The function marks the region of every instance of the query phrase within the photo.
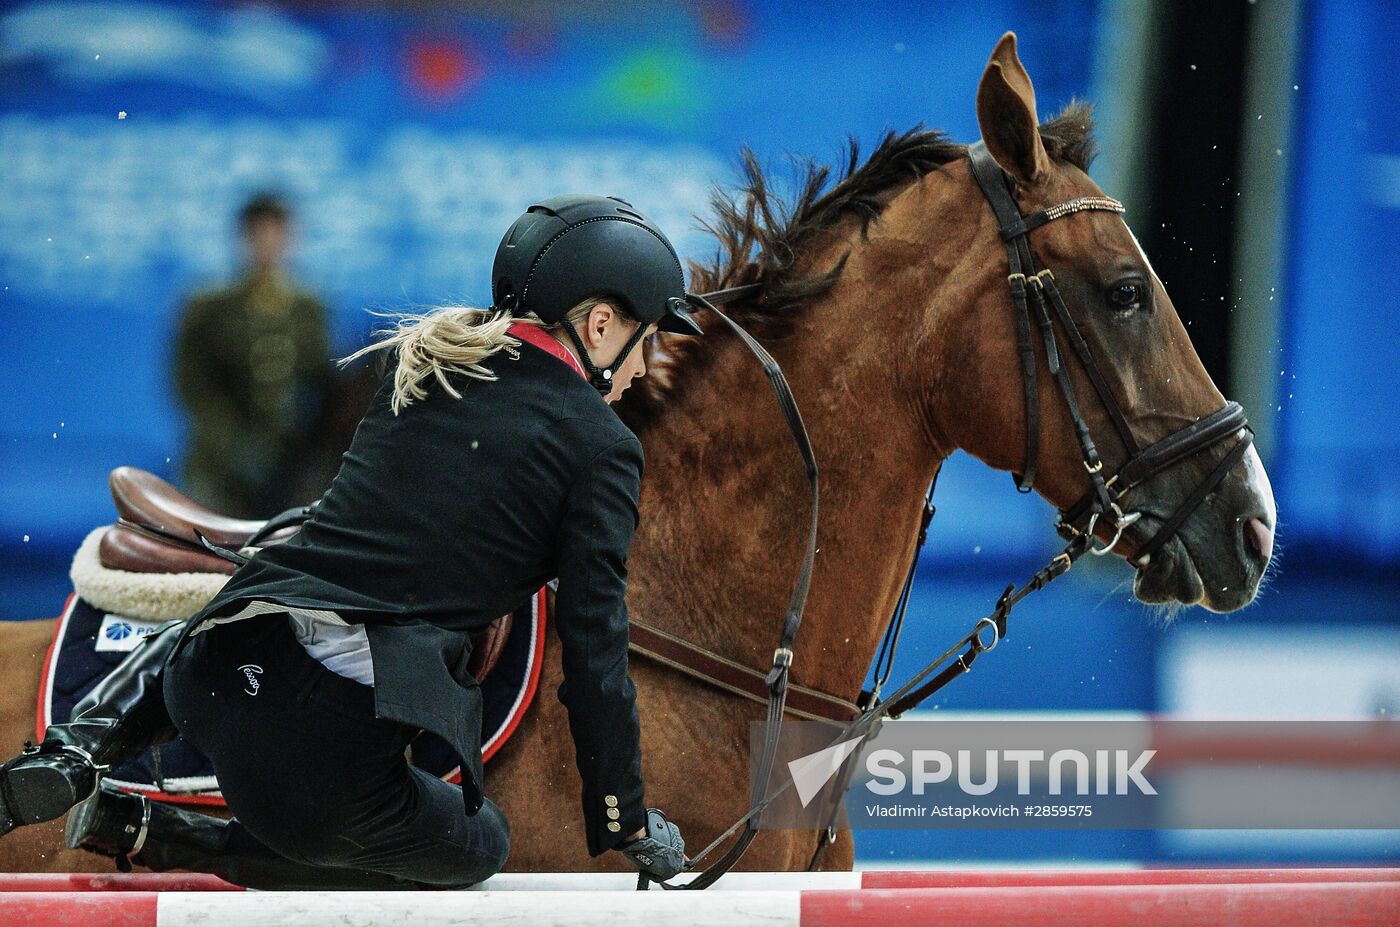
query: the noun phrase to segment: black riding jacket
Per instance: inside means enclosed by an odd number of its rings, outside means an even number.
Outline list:
[[[346,620],[365,624],[373,662],[377,715],[438,733],[463,759],[463,788],[469,813],[481,806],[481,689],[466,670],[470,635],[520,605],[552,578],[559,577],[553,622],[562,646],[564,682],[557,694],[567,709],[580,774],[588,851],[597,856],[645,825],[635,690],[627,671],[626,558],[635,528],[643,459],[642,446],[592,386],[561,360],[527,343],[515,359],[503,351],[486,362],[498,380],[455,379],[460,400],[428,378],[428,398],[391,413],[392,363],[330,486],[299,533],[284,544],[267,547],[242,566],[195,620],[234,612],[249,599],[337,611]]]

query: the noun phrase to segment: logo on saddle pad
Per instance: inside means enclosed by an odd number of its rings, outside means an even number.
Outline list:
[[[94,641],[93,649],[97,652],[131,652],[146,637],[152,634],[162,626],[162,622],[141,620],[109,612],[103,617]]]
[[[243,691],[252,696],[256,696],[260,687],[260,683],[257,677],[264,672],[263,668],[254,664],[244,664],[238,668],[243,674],[248,684]]]

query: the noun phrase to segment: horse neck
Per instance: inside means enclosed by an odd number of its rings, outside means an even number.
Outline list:
[[[756,669],[768,666],[804,551],[809,521],[809,492],[802,463],[757,364],[733,338],[709,336],[715,356],[655,423],[643,431],[646,459],[641,525],[629,559],[633,615]],[[907,570],[918,529],[921,493],[938,468],[915,408],[892,388],[889,358],[860,361],[857,351],[836,368],[814,330],[801,328],[771,348],[785,370],[809,430],[821,473],[819,549],[805,617],[795,647],[794,681],[849,699],[858,692]]]

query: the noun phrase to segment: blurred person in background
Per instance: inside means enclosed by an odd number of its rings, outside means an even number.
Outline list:
[[[191,439],[183,471],[184,488],[194,499],[221,513],[240,518],[265,518],[315,497],[325,487],[309,486],[301,462],[327,401],[331,377],[325,309],[315,296],[298,288],[285,266],[293,231],[291,210],[279,196],[262,192],[246,202],[238,217],[247,268],[230,286],[194,295],[183,308],[177,336],[174,377],[178,396],[191,420]]]

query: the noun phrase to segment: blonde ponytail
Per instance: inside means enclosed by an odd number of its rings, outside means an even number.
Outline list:
[[[517,318],[508,311],[460,306],[443,306],[421,314],[400,314],[394,327],[375,332],[380,338],[337,362],[342,367],[372,352],[393,348],[397,355],[391,410],[396,415],[415,400],[425,400],[428,394],[425,383],[432,376],[453,399],[462,397],[449,379],[449,373],[487,382],[498,378],[484,362],[501,351],[517,358],[520,341],[506,333],[512,323],[523,322],[552,330],[531,313]],[[575,323],[605,299],[590,298],[571,309],[565,318]]]

